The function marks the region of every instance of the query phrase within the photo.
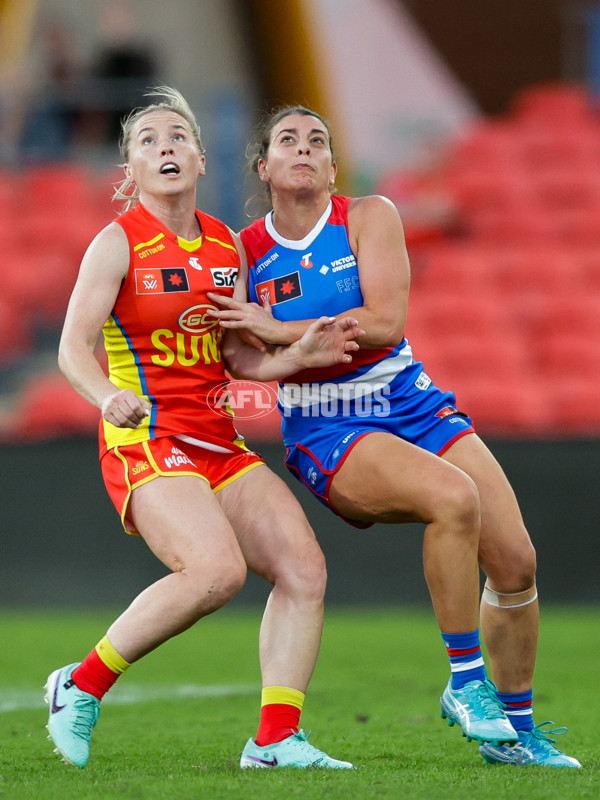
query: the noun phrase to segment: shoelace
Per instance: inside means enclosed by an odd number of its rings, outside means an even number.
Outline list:
[[[503,704],[497,698],[495,686],[487,679],[477,687],[477,694],[486,719],[492,719],[504,717]]]
[[[75,700],[73,706],[77,710],[72,721],[73,733],[87,741],[91,738],[92,730],[98,718],[98,703],[91,698],[81,697]]]
[[[308,740],[312,732],[305,733],[303,729],[299,729],[298,733],[294,735],[298,740],[303,742],[307,744],[315,754],[319,754],[320,758],[316,759],[314,763],[317,764],[322,761],[325,754],[317,748],[308,742]]]
[[[528,733],[526,740],[527,745],[532,738],[553,746],[556,740],[549,737],[549,734],[556,736],[564,735],[569,729],[565,726],[561,726],[554,728],[549,728],[542,730],[543,727],[549,725],[555,725],[554,721],[546,721],[534,727],[534,729]]]

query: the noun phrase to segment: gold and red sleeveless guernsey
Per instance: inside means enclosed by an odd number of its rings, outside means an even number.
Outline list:
[[[151,413],[137,429],[119,428],[103,420],[100,425],[100,456],[108,449],[173,434],[184,434],[240,452],[234,441],[237,437],[231,416],[213,411],[209,406],[210,396],[226,381],[220,345],[223,332],[217,323],[206,316],[207,309],[212,307],[206,295],[207,290],[231,297],[240,266],[239,256],[229,230],[221,221],[196,210],[202,233],[195,241],[183,240],[169,230],[142,206],[138,205],[117,218],[129,241],[130,251],[129,269],[118,295],[111,315],[103,329],[110,379],[119,389],[129,388],[152,403]]]

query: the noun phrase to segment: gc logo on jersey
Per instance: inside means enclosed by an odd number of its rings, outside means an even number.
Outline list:
[[[231,267],[233,268],[212,268],[210,269],[213,280],[214,286],[218,288],[227,287],[234,287],[240,269]]]
[[[218,320],[208,315],[208,310],[216,310],[215,306],[207,304],[199,304],[186,309],[180,316],[178,320],[179,326],[186,331],[197,335],[205,332],[218,325]]]

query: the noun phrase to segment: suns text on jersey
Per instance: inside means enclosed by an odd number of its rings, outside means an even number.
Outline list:
[[[220,344],[224,331],[220,327],[198,335],[191,335],[181,332],[174,332],[167,329],[159,329],[152,332],[151,340],[153,345],[159,353],[152,355],[151,360],[156,365],[168,367],[176,362],[183,366],[190,367],[194,366],[200,362],[205,364],[220,363],[222,359]]]

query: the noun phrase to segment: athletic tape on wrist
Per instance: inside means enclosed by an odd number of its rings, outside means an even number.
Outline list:
[[[505,593],[497,592],[489,587],[486,582],[483,590],[482,599],[485,603],[495,607],[506,608],[517,608],[529,605],[537,599],[538,595],[537,588],[535,583],[528,589],[521,592],[513,593]]]

